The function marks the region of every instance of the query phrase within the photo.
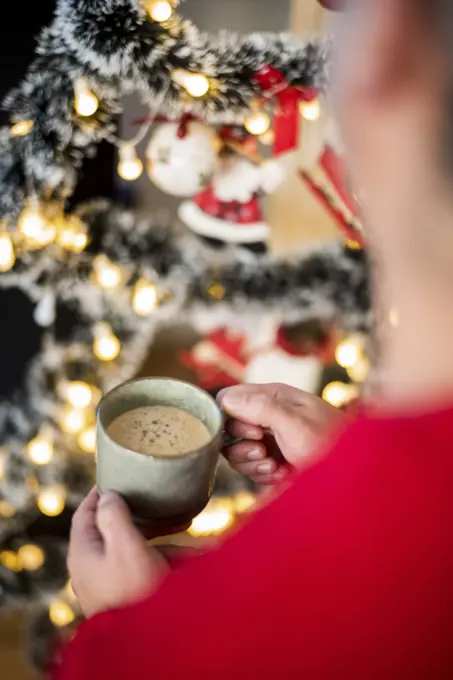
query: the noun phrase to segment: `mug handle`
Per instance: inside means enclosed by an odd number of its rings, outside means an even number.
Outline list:
[[[232,436],[227,432],[226,431],[222,431],[222,446],[223,448],[227,448],[236,444],[242,441],[244,440],[241,438],[236,438]]]

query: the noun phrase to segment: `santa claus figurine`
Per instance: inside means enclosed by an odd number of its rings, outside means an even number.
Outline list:
[[[270,229],[268,224],[263,218],[261,202],[262,197],[276,190],[284,178],[283,170],[277,161],[267,161],[255,160],[241,151],[237,147],[233,150],[227,147],[220,160],[218,170],[214,175],[212,183],[192,200],[183,202],[179,209],[179,217],[191,230],[210,244],[219,247],[229,244],[244,247],[257,253],[266,253]]]

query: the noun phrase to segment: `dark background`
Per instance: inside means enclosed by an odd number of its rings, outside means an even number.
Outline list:
[[[17,290],[0,290],[0,398],[7,396],[15,389],[20,389],[28,360],[40,350],[41,330],[33,322],[31,301]],[[50,22],[55,6],[55,0],[41,0],[32,2],[26,0],[21,2],[8,4],[8,18],[0,22],[0,101],[3,102],[5,95],[20,82],[34,56],[35,38],[40,32],[41,28]],[[75,198],[76,202],[96,196],[112,196],[114,177],[114,148],[107,144],[100,147],[97,157],[86,164]],[[8,115],[1,107],[0,112],[0,125],[7,125],[9,121]]]

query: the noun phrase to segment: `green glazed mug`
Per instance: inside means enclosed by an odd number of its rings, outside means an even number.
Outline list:
[[[97,484],[100,492],[113,491],[121,495],[127,503],[136,522],[143,524],[182,526],[189,522],[205,508],[212,494],[222,442],[223,415],[215,400],[203,390],[188,383],[166,378],[147,378],[130,381],[120,385],[104,396],[99,405],[97,420]],[[135,408],[152,405],[171,406],[186,410],[204,423],[211,436],[209,443],[191,452],[180,455],[154,457],[137,453],[122,446],[109,437],[107,430],[110,424],[119,416]]]

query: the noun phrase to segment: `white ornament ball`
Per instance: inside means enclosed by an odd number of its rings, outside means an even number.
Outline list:
[[[197,122],[189,122],[187,126],[187,134],[183,137],[179,137],[178,133],[180,126],[176,123],[168,123],[161,126],[155,131],[150,140],[146,152],[147,168],[148,176],[157,187],[168,194],[181,197],[193,197],[209,184],[213,173],[216,167],[220,145],[220,141],[215,131]]]

